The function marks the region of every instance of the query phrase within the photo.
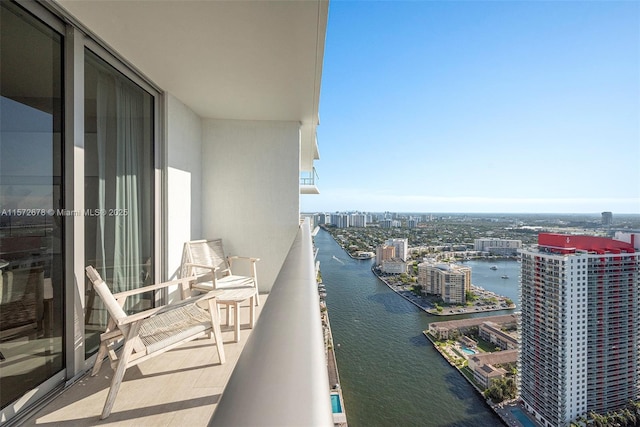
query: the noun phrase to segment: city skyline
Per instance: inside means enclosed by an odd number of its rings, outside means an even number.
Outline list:
[[[640,40],[640,5],[636,2],[335,2],[331,3],[325,51],[318,134],[320,158],[316,163],[320,195],[301,195],[301,211],[363,210],[367,211],[509,213],[640,213]]]

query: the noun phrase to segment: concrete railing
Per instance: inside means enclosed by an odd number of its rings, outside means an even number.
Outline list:
[[[329,385],[314,264],[314,258],[309,221],[302,223],[263,309],[231,376],[209,425],[214,426],[333,426],[332,411]]]

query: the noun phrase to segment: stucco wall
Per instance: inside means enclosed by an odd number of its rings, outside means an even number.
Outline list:
[[[167,118],[166,122],[167,142],[167,191],[166,195],[167,217],[166,234],[167,238],[166,251],[167,261],[165,274],[168,279],[175,278],[175,274],[180,265],[183,245],[185,241],[202,238],[202,120],[190,109],[174,96],[167,94],[166,99]]]
[[[299,227],[299,171],[300,141],[299,124],[295,122],[249,121],[203,119],[202,230],[204,238],[222,237],[227,254],[262,258],[258,266],[259,287],[262,292],[270,290]]]

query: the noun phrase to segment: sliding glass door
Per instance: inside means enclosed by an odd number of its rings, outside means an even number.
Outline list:
[[[89,367],[91,356],[97,352],[100,334],[105,330],[107,319],[106,311],[82,272],[86,265],[94,265],[115,293],[153,283],[155,270],[154,247],[156,192],[155,146],[158,133],[156,119],[159,94],[145,79],[137,75],[89,36],[75,28],[42,2],[19,3],[2,0],[0,4],[0,424],[27,409],[56,387]],[[153,307],[156,295],[144,294],[126,302],[125,311],[132,313]],[[79,119],[70,112],[65,116],[65,105],[85,114]],[[84,70],[83,75],[65,74],[65,63],[72,70]],[[84,330],[84,345],[77,345]],[[84,184],[84,194],[76,189]]]
[[[64,242],[63,181],[63,107],[63,39],[61,35],[13,3],[2,1],[0,5],[0,230],[0,408],[4,408],[63,369],[64,364],[63,305],[64,298],[63,261]]]
[[[134,83],[88,49],[85,52],[85,137],[84,141],[85,175],[85,265],[94,265],[114,293],[137,288],[149,284],[153,275],[153,198],[154,192],[153,169],[153,96]],[[87,358],[96,352],[99,344],[99,334],[105,330],[107,318],[101,302],[87,281],[85,320],[85,354]],[[124,309],[129,312],[135,312],[151,307],[153,303],[153,295],[143,295],[137,298],[129,298]]]

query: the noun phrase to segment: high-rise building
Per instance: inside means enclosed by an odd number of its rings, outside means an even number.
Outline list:
[[[342,213],[335,213],[330,215],[330,224],[335,226],[338,228],[348,228],[350,223],[349,221],[350,215]]]
[[[361,213],[355,213],[350,215],[350,221],[349,223],[351,227],[366,227],[367,223],[366,215]]]
[[[418,282],[422,287],[425,293],[433,295],[439,295],[445,303],[462,304],[466,303],[466,291],[470,290],[471,282],[471,268],[464,266],[453,264],[431,262],[427,261],[418,265]]]
[[[640,395],[640,251],[632,238],[627,242],[599,237],[541,233],[536,248],[521,249],[521,350],[519,362],[519,378],[520,396],[526,408],[545,426],[566,426],[573,420],[592,411],[601,414],[624,407],[631,400],[638,400]]]
[[[408,254],[408,239],[404,238],[396,238],[392,239],[388,239],[384,244],[395,247],[395,257],[401,259],[406,262]]]
[[[613,221],[613,219],[612,212],[602,212],[601,217],[602,215],[602,225],[607,226],[608,226],[612,225]]]
[[[390,260],[396,257],[396,250],[394,246],[389,246],[384,244],[382,245],[378,245],[376,249],[376,265],[382,265],[383,261]]]

